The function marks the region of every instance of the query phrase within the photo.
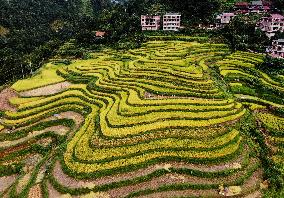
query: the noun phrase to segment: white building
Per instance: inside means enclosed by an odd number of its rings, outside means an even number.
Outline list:
[[[161,29],[160,28],[160,21],[161,17],[159,16],[143,15],[141,17],[141,24],[143,32],[145,30],[153,30],[153,31]]]
[[[216,27],[218,28],[222,28],[226,25],[230,23],[230,22],[235,16],[235,14],[233,13],[221,13],[223,14],[219,14],[216,18]]]
[[[267,51],[272,57],[283,58],[284,58],[284,39],[280,39],[276,40],[273,40],[272,45],[272,46],[267,49]]]
[[[274,36],[277,31],[283,32],[284,30],[284,16],[283,16],[279,14],[272,14],[268,17],[263,17],[259,23],[258,26],[261,30],[265,32],[267,36],[271,38],[273,36]]]
[[[177,13],[168,13],[163,16],[163,30],[170,31],[178,31],[180,29],[181,25],[181,14]]]

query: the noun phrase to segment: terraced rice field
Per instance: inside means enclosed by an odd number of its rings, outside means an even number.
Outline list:
[[[243,125],[249,116],[255,118],[255,125],[259,127],[259,132],[267,137],[266,146],[273,148],[271,158],[283,171],[283,140],[284,118],[275,114],[275,109],[283,106],[281,98],[270,100],[264,95],[249,95],[234,87],[246,82],[245,78],[251,80],[258,77],[257,83],[274,91],[275,95],[282,94],[284,88],[280,81],[252,68],[263,60],[261,55],[239,52],[232,54],[225,45],[182,41],[148,41],[142,48],[121,52],[107,50],[94,54],[94,59],[82,60],[74,60],[71,65],[56,66],[55,72],[59,81],[55,83],[38,77],[25,81],[19,82],[12,86],[18,93],[9,98],[10,107],[1,107],[5,111],[0,124],[0,191],[4,197],[154,197],[221,197],[220,191],[229,196],[247,197],[261,197],[260,185],[265,178],[264,169],[259,152],[260,148],[250,134],[245,132]],[[227,192],[222,191],[221,187],[226,187]]]

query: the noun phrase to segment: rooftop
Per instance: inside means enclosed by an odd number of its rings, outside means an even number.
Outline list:
[[[181,13],[167,13],[163,16],[177,15],[181,16]]]
[[[160,15],[150,15],[146,14],[148,15],[141,15],[141,17],[160,17]]]
[[[96,37],[103,37],[107,34],[106,33],[105,31],[96,31]]]
[[[270,17],[274,19],[279,18],[279,19],[283,19],[284,17],[283,15],[277,14],[271,14]]]
[[[273,40],[279,42],[284,42],[284,39],[280,39],[276,40]]]
[[[264,6],[264,9],[267,10],[271,9],[270,6]]]
[[[235,5],[238,6],[248,6],[248,2],[236,2]]]
[[[260,6],[264,5],[263,4],[263,2],[261,1],[253,1],[252,0],[251,5]]]
[[[236,14],[234,13],[224,13],[220,14],[220,16],[234,16]]]

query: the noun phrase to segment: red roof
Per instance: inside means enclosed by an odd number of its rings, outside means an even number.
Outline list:
[[[263,1],[263,5],[266,6],[272,6],[272,2],[270,1]]]
[[[96,37],[104,37],[106,33],[106,32],[101,31],[97,31],[96,33]]]
[[[234,4],[237,6],[248,6],[248,2],[238,2]]]

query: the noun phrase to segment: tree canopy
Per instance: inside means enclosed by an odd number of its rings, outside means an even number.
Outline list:
[[[256,24],[259,19],[260,16],[252,14],[248,15],[239,15],[235,17],[234,18],[230,23],[222,29],[221,28],[220,32],[224,37],[230,45],[231,49],[236,50],[245,50],[250,49],[256,51],[262,52],[265,50],[262,46],[268,46],[270,43],[269,39],[265,34],[264,32],[259,29],[256,29]]]
[[[74,37],[80,45],[92,45],[94,41],[94,32],[97,30],[107,31],[108,35],[105,41],[111,44],[115,43],[118,46],[126,46],[122,43],[127,43],[127,47],[137,47],[143,40],[140,24],[140,15],[145,14],[163,14],[167,12],[180,12],[182,15],[182,22],[186,27],[190,27],[200,23],[208,24],[214,22],[216,14],[226,8],[225,4],[226,0],[201,0],[197,1],[193,0],[50,0],[46,1],[40,0],[0,0],[0,84],[22,77],[40,67],[44,60],[53,55],[53,51],[66,41]],[[247,24],[248,21],[235,19],[233,23],[223,30],[223,34],[228,41],[238,49],[244,49],[248,46],[257,49],[258,42],[253,42],[258,39],[260,44],[267,40],[260,31],[255,31],[252,24]],[[275,0],[276,4],[281,4],[282,0]],[[230,32],[235,32],[232,36]],[[45,50],[44,54],[41,50]]]

